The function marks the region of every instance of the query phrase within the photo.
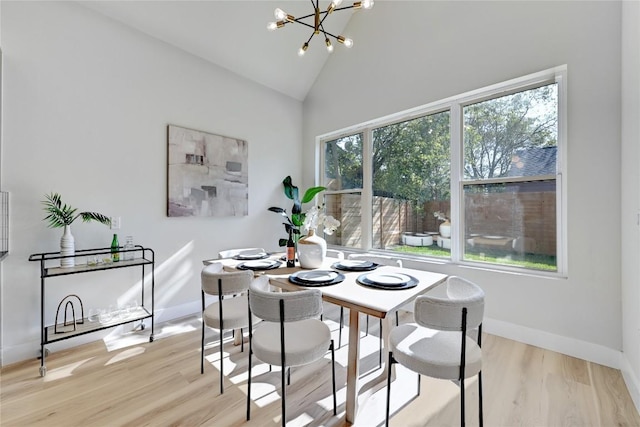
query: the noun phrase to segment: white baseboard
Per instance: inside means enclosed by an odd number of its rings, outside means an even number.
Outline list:
[[[624,352],[621,357],[621,371],[628,390],[630,394],[638,412],[640,412],[640,382],[638,378],[634,373],[632,369],[629,361]]]
[[[495,335],[560,353],[620,370],[622,352],[606,347],[599,345],[526,327],[485,317],[483,324],[483,331]]]

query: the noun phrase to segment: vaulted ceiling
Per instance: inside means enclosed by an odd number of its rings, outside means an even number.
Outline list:
[[[275,21],[274,10],[278,7],[295,16],[303,16],[314,12],[311,0],[272,1],[268,0],[252,1],[235,0],[231,1],[192,1],[184,0],[162,1],[81,1],[81,4],[113,19],[244,77],[299,100],[304,99],[330,55],[325,48],[323,37],[316,36],[311,42],[308,51],[302,58],[297,53],[302,44],[308,39],[313,30],[298,24],[290,24],[274,32],[266,30],[268,22]],[[346,10],[331,14],[325,21],[326,30],[337,35],[349,32],[346,28],[353,11]],[[325,10],[330,1],[320,1],[320,8]],[[340,44],[336,49],[345,49]]]

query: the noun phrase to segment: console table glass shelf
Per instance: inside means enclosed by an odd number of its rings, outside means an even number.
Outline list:
[[[154,253],[152,249],[137,245],[132,249],[125,250],[122,246],[119,250],[121,260],[116,262],[111,261],[111,248],[101,248],[81,250],[77,250],[75,254],[70,256],[63,256],[58,252],[39,253],[30,255],[29,261],[40,262],[41,280],[41,346],[40,351],[41,357],[40,376],[46,375],[45,357],[46,353],[45,345],[55,342],[110,328],[128,323],[141,322],[141,329],[146,329],[143,320],[150,319],[151,324],[150,343],[154,338],[154,289],[155,285],[154,266]],[[87,273],[133,267],[139,267],[142,272],[142,276],[140,293],[141,305],[123,310],[118,310],[108,314],[108,320],[95,317],[90,318],[80,302],[80,311],[77,315],[75,321],[67,322],[66,317],[61,324],[56,316],[57,324],[45,325],[45,302],[46,298],[45,281],[50,278],[69,275]],[[145,301],[145,276],[150,268],[151,296]],[[72,267],[60,267],[60,259],[74,257],[76,265]],[[125,253],[133,254],[132,259],[122,260]],[[101,261],[96,264],[91,264],[91,259]],[[146,305],[150,301],[150,307]]]

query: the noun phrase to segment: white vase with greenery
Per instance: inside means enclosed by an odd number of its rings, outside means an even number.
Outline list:
[[[48,227],[53,228],[59,228],[64,227],[64,231],[60,241],[60,255],[62,256],[60,264],[63,268],[73,267],[75,264],[75,240],[71,232],[71,225],[77,218],[81,217],[84,222],[96,221],[106,225],[111,225],[110,218],[102,214],[95,212],[82,212],[76,213],[77,209],[62,203],[60,194],[53,193],[49,195],[45,195],[46,200],[42,201],[45,211],[49,214],[43,219],[48,221]]]
[[[306,212],[303,226],[309,233],[298,241],[298,255],[301,267],[307,269],[320,268],[325,260],[327,247],[326,242],[324,238],[316,234],[316,228],[321,225],[324,229],[324,233],[330,235],[340,226],[340,222],[330,215],[325,215],[324,211],[322,207],[314,206]]]

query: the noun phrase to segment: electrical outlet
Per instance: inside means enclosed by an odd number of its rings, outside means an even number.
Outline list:
[[[121,217],[117,216],[118,217],[110,217],[111,223],[110,229],[117,230],[121,228]]]

